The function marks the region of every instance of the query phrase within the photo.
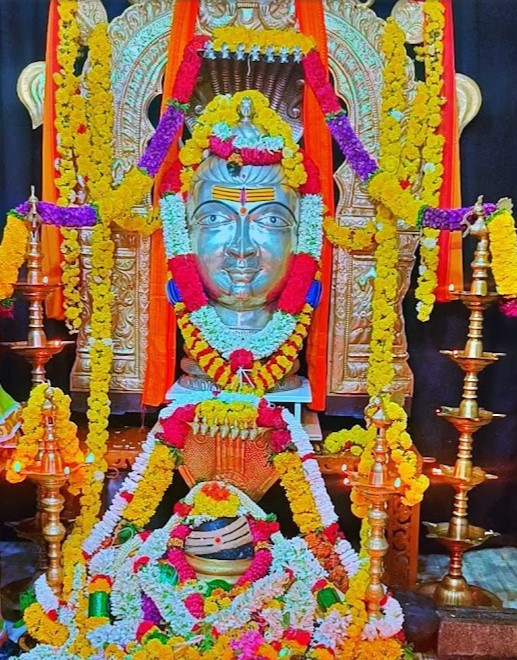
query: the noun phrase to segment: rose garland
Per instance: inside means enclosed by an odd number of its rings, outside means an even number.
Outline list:
[[[25,473],[32,468],[37,460],[44,433],[44,417],[42,409],[45,400],[50,398],[55,406],[54,421],[54,432],[58,445],[59,451],[65,465],[69,468],[76,468],[84,462],[84,455],[80,448],[77,433],[77,427],[70,419],[70,397],[66,395],[58,388],[51,388],[45,383],[40,383],[33,388],[26,406],[22,409],[22,434],[12,455],[6,465],[6,479],[13,484],[25,480]],[[83,482],[84,477],[81,471],[75,469],[70,471],[69,491],[76,494]]]

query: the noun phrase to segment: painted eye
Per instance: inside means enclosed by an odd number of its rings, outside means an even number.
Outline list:
[[[198,224],[207,227],[213,227],[221,225],[227,223],[231,221],[231,219],[224,215],[220,213],[211,213],[203,216],[198,219]]]
[[[266,227],[279,228],[284,228],[289,226],[289,222],[280,216],[276,215],[267,215],[257,219],[256,222]]]

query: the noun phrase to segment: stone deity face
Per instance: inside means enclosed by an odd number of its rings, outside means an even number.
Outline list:
[[[236,177],[229,172],[227,162],[212,156],[204,161],[196,174],[196,181],[192,187],[188,207],[189,230],[194,252],[197,256],[200,276],[208,297],[223,321],[230,326],[257,329],[265,325],[285,284],[291,251],[295,248],[298,223],[298,194],[284,183],[283,169],[279,166],[243,166]]]

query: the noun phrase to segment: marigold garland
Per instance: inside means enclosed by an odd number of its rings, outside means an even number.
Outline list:
[[[501,295],[513,298],[517,298],[517,239],[514,218],[508,210],[502,210],[493,214],[487,223],[489,235],[489,247],[491,255],[491,265],[497,291]]]
[[[171,484],[176,463],[175,455],[166,445],[158,444],[155,448],[136,491],[124,512],[124,521],[139,527],[146,526],[161,501],[166,490]]]
[[[55,647],[60,647],[67,641],[69,634],[67,627],[62,623],[52,620],[49,615],[45,612],[39,603],[33,603],[25,609],[23,618],[26,625],[28,633],[35,639],[44,644],[49,644]]]
[[[436,134],[442,122],[440,110],[445,101],[441,95],[443,87],[443,43],[445,24],[445,9],[442,3],[428,0],[424,3],[424,47],[417,50],[417,56],[423,59],[426,73],[425,84],[427,89],[425,127],[425,137],[422,149],[423,172],[420,195],[423,204],[434,207],[438,205],[439,193],[443,179],[443,157],[444,137]],[[415,294],[417,301],[417,318],[422,321],[428,321],[434,305],[437,280],[439,230],[431,228],[424,228],[421,233],[420,246],[420,269],[417,288]]]
[[[54,77],[56,85],[55,104],[58,162],[59,176],[55,176],[55,183],[59,193],[58,205],[66,206],[70,203],[73,190],[77,183],[77,168],[75,160],[78,154],[77,141],[86,130],[85,99],[80,92],[81,86],[80,77],[75,74],[75,63],[78,57],[80,45],[80,32],[77,20],[77,0],[58,0],[58,38],[59,44],[56,55],[60,70]],[[79,291],[80,277],[79,259],[80,255],[79,234],[78,229],[61,228],[63,239],[61,244],[62,262],[63,301],[65,321],[70,332],[75,333],[80,329],[83,306]]]
[[[224,124],[230,127],[235,126],[240,120],[238,109],[243,99],[247,98],[252,101],[254,114],[252,123],[264,130],[268,137],[280,137],[283,141],[282,158],[281,163],[289,185],[295,189],[299,188],[307,179],[307,174],[303,166],[303,157],[300,152],[298,144],[293,140],[291,127],[273,110],[269,106],[269,100],[260,92],[256,90],[246,90],[236,93],[230,97],[222,95],[216,96],[206,107],[203,113],[194,126],[191,138],[180,151],[179,156],[180,161],[184,167],[180,175],[182,186],[182,191],[188,191],[197,165],[203,160],[203,153],[209,146],[209,138],[213,133],[214,126]]]
[[[13,284],[17,281],[19,269],[24,262],[29,236],[29,231],[24,221],[13,213],[8,213],[1,243],[0,244],[0,264],[2,264],[0,271],[0,300],[9,299],[13,293]]]
[[[73,530],[63,548],[65,569],[64,594],[71,588],[71,571],[76,564],[82,561],[81,543],[93,526],[100,510],[104,475],[107,465],[104,457],[108,438],[108,419],[110,408],[109,390],[113,353],[111,335],[112,314],[111,307],[113,296],[111,289],[111,275],[114,264],[114,247],[110,227],[110,219],[100,214],[99,220],[92,230],[92,252],[89,291],[93,302],[90,323],[90,391],[88,399],[88,429],[86,445],[94,461],[88,467],[86,484],[81,497],[81,511]],[[111,61],[111,48],[105,24],[99,24],[90,34],[90,67],[85,80],[89,95],[86,107],[86,120],[88,129],[78,134],[84,137],[78,144],[78,164],[85,171],[93,200],[102,199],[111,189],[113,108],[110,73]]]
[[[316,46],[312,38],[293,30],[251,30],[239,27],[223,27],[214,29],[212,44],[214,50],[219,51],[226,49],[233,51],[242,50],[249,52],[256,46],[263,53],[270,49],[274,54],[283,51],[292,51],[296,49],[301,53],[306,54]]]

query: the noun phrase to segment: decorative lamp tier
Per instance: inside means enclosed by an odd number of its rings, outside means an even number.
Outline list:
[[[475,220],[466,231],[479,239],[472,264],[472,281],[469,291],[452,291],[452,297],[462,302],[471,311],[466,345],[463,350],[441,351],[457,364],[465,373],[462,400],[457,408],[443,407],[436,413],[451,423],[460,433],[457,458],[454,466],[441,465],[434,470],[436,478],[452,486],[455,490],[452,517],[448,523],[425,523],[429,531],[428,538],[434,538],[447,547],[450,555],[448,572],[441,581],[423,584],[420,590],[433,596],[436,603],[441,606],[500,606],[501,602],[496,596],[478,587],[468,584],[462,574],[462,563],[463,553],[482,544],[496,533],[468,524],[468,494],[471,489],[488,479],[498,478],[474,466],[472,460],[473,434],[494,419],[505,416],[479,408],[477,394],[478,374],[505,354],[485,352],[483,345],[483,311],[500,296],[489,289],[490,260],[488,231],[485,221],[481,196],[472,210]]]
[[[73,345],[75,341],[65,341],[58,339],[48,340],[44,330],[44,320],[43,303],[47,296],[60,287],[60,284],[49,283],[47,277],[43,275],[42,263],[43,257],[41,246],[41,218],[38,213],[36,205],[38,200],[32,185],[29,200],[29,211],[26,217],[27,222],[30,228],[28,248],[26,261],[27,265],[27,271],[26,280],[17,282],[14,286],[15,291],[19,292],[29,303],[29,328],[27,341],[9,342],[1,342],[0,345],[6,346],[16,353],[23,356],[32,366],[32,385],[45,382],[46,376],[45,365],[53,356],[61,352],[66,345]]]

